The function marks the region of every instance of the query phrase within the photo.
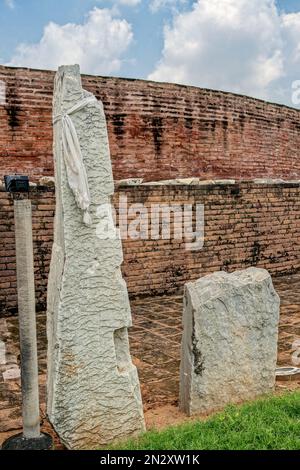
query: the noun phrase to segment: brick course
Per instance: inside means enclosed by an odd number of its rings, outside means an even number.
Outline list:
[[[196,186],[181,185],[117,187],[114,202],[117,209],[120,195],[126,195],[129,203],[143,203],[147,208],[152,203],[167,203],[190,204],[203,203],[205,208],[205,242],[202,251],[185,251],[185,241],[171,240],[123,240],[124,259],[123,270],[131,296],[155,295],[182,291],[183,284],[188,281],[217,270],[233,270],[254,265],[268,269],[272,275],[278,275],[295,272],[300,269],[300,183],[288,183],[256,184],[250,181],[243,181],[235,184]],[[45,309],[47,281],[52,244],[55,197],[53,188],[37,186],[30,192],[33,208],[33,229],[35,264],[36,297],[38,310]],[[11,196],[0,190],[0,315],[8,315],[17,312],[13,207]]]
[[[114,175],[115,180],[141,176],[145,181],[189,177],[250,179],[256,177],[266,177],[290,179],[300,178],[300,131],[299,110],[233,94],[171,84],[156,83],[147,81],[89,76],[83,75],[83,86],[103,101],[107,120]],[[53,175],[51,110],[54,72],[0,66],[0,81],[6,85],[6,102],[0,104],[0,176],[9,173],[28,173],[33,179],[39,175]]]

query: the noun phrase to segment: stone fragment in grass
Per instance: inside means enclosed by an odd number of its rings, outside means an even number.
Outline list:
[[[251,268],[229,274],[225,272],[218,272],[186,284],[184,294],[183,324],[184,328],[182,343],[180,381],[180,408],[189,415],[209,412],[220,409],[230,403],[236,403],[251,399],[272,391],[275,384],[279,313],[280,300],[274,288],[269,274],[265,269]]]

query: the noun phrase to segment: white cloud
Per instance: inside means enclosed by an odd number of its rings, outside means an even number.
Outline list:
[[[150,7],[151,11],[155,12],[163,8],[170,7],[175,10],[178,6],[182,5],[187,3],[187,0],[150,0]]]
[[[163,8],[165,8],[170,7],[175,9],[178,5],[182,5],[187,3],[188,0],[148,0],[149,6],[151,11],[155,12]],[[141,4],[142,0],[110,0],[114,5],[118,5],[135,6],[139,4]],[[101,3],[105,2],[103,1],[105,0],[97,0]]]
[[[176,8],[181,5],[186,4],[187,4],[188,0],[147,0],[147,3],[149,3],[149,7],[152,12],[156,12],[161,9],[166,8],[170,8],[176,11]],[[130,6],[134,7],[142,3],[142,0],[110,0],[114,5],[115,6],[121,5]],[[98,0],[98,2],[103,3],[106,1],[104,0]]]
[[[135,6],[141,2],[141,0],[117,0],[117,3],[124,5],[131,6]]]
[[[5,4],[10,8],[13,9],[15,8],[15,4],[14,0],[5,0]]]
[[[300,13],[288,14],[279,11],[274,0],[197,0],[190,11],[175,15],[172,24],[164,28],[164,46],[161,59],[154,70],[148,77],[153,80],[175,82],[231,91],[251,95],[270,100],[284,102],[291,105],[291,86],[293,81],[300,78]]]
[[[16,66],[25,66],[37,68],[55,69],[60,65],[65,64],[80,63],[82,73],[101,74],[110,74],[119,70],[122,64],[122,56],[132,41],[133,37],[131,26],[125,19],[121,19],[115,16],[111,10],[95,8],[88,13],[85,21],[81,24],[69,23],[61,26],[51,21],[44,29],[43,35],[39,43],[29,44],[20,44],[17,48],[15,53],[7,65]]]
[[[142,0],[110,0],[115,6],[122,5],[132,7],[136,6],[141,3]],[[105,3],[105,0],[98,0],[99,3]]]

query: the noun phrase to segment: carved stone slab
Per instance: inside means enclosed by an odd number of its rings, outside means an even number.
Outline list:
[[[51,422],[65,445],[70,449],[94,448],[122,438],[132,436],[144,430],[144,418],[137,371],[131,360],[128,341],[127,328],[131,326],[131,315],[126,285],[121,275],[120,266],[123,260],[121,242],[113,223],[110,199],[114,189],[105,117],[102,103],[93,98],[91,94],[82,89],[79,66],[62,66],[56,75],[53,107],[56,198],[55,233],[48,286],[47,330],[48,340],[48,390],[47,411]],[[82,190],[86,190],[87,182],[89,194],[84,197],[88,203],[88,224],[80,205]],[[79,143],[82,161],[78,160],[80,156],[72,142],[76,136]],[[108,238],[102,237],[108,226],[115,236]],[[75,129],[75,136],[69,132],[73,124]],[[82,179],[84,169],[87,180]],[[76,171],[81,167],[81,175]]]

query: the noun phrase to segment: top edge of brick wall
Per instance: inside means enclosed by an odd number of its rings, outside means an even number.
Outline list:
[[[288,105],[265,100],[248,95],[239,93],[216,89],[212,89],[204,87],[198,87],[193,85],[189,85],[177,83],[156,81],[137,78],[123,77],[116,76],[96,75],[87,74],[81,73],[81,77],[90,80],[95,80],[99,79],[117,81],[136,82],[144,84],[148,84],[157,88],[161,87],[165,88],[167,87],[176,89],[179,88],[197,90],[218,96],[219,95],[225,95],[245,99],[259,103],[287,109],[295,111],[299,114],[300,109]],[[44,69],[38,69],[27,67],[16,67],[1,65],[0,63],[0,73],[5,70],[17,73],[19,71],[40,74],[47,74],[54,78],[56,71]]]
[[[218,188],[222,187],[225,188],[235,186],[245,187],[245,186],[261,188],[262,187],[293,187],[297,188],[300,187],[300,180],[244,180],[233,181],[217,180],[202,181],[198,183],[179,183],[174,180],[174,182],[170,181],[165,183],[154,182],[140,183],[135,184],[123,182],[115,181],[115,189],[117,193],[123,189],[150,191],[156,190],[159,191],[165,188],[173,189],[174,188],[197,189]],[[41,184],[37,183],[30,183],[30,193],[41,192],[54,192],[55,188],[53,182],[46,182]],[[0,192],[6,192],[5,189],[4,184],[0,181]]]

